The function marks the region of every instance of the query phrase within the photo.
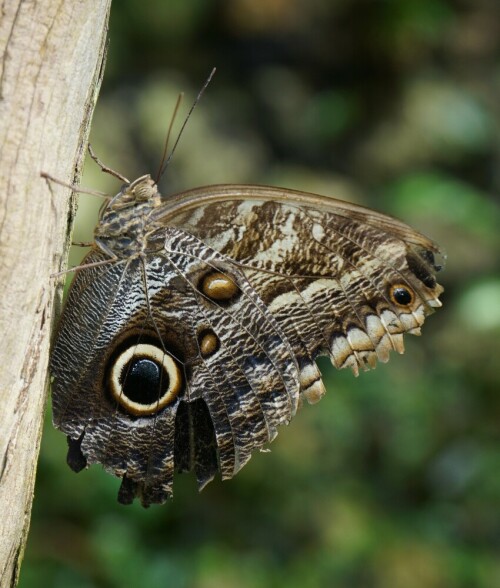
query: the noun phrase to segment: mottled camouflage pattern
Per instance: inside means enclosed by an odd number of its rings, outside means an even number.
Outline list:
[[[201,489],[219,470],[223,478],[231,478],[250,458],[253,452],[273,440],[280,425],[289,423],[303,397],[314,403],[325,393],[315,358],[327,353],[337,368],[349,367],[356,373],[388,360],[390,349],[403,353],[402,333],[419,334],[425,316],[440,304],[441,287],[435,281],[437,245],[396,219],[330,198],[258,186],[210,186],[162,200],[153,181],[146,175],[123,189],[105,208],[95,233],[95,245],[73,282],[59,329],[52,357],[54,423],[72,439],[68,460],[74,470],[96,462],[123,479],[119,499],[126,504],[138,495],[145,506],[171,497],[174,471],[195,471]],[[155,341],[183,367],[183,390],[176,400],[153,416],[136,417],[125,413],[106,393],[106,376],[117,352],[125,342]],[[205,275],[214,270],[229,277],[238,285],[239,295],[225,304],[210,299],[200,286]],[[200,351],[200,333],[213,332],[220,343],[215,352],[204,357]],[[399,305],[391,295],[393,285],[403,286],[412,293],[412,304]],[[109,265],[91,265],[109,259]]]

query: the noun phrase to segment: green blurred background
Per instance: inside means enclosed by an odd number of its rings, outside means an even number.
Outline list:
[[[500,587],[500,365],[500,165],[500,4],[495,0],[119,0],[112,6],[109,59],[92,130],[92,145],[104,161],[130,178],[156,170],[176,95],[185,91],[184,113],[214,65],[219,70],[192,118],[161,186],[163,194],[215,182],[274,184],[348,199],[400,217],[438,241],[448,253],[447,269],[442,275],[444,308],[428,319],[421,339],[406,337],[407,353],[357,379],[322,362],[328,393],[319,406],[305,407],[289,427],[283,429],[268,454],[257,454],[233,481],[215,481],[198,495],[192,476],[177,476],[174,501],[159,508],[124,507],[115,503],[119,482],[96,466],[76,476],[65,465],[66,442],[47,419],[40,457],[31,530],[21,576],[20,587],[103,587],[164,586],[184,588],[324,587],[383,588]],[[81,195],[76,240],[89,240],[95,220],[95,198]],[[87,168],[83,184],[116,193],[119,184],[92,164]]]

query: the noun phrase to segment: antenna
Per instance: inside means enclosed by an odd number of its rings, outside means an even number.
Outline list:
[[[159,180],[167,168],[174,154],[180,139],[182,135],[188,121],[191,115],[201,98],[205,90],[210,83],[216,71],[215,66],[210,73],[193,103],[182,125],[172,149],[167,159],[162,168],[160,168],[157,181]]]
[[[183,97],[183,93],[180,93],[177,98],[173,113],[170,121],[167,133],[163,151],[161,160],[155,182],[158,183],[158,182],[163,172],[162,170],[167,156],[168,145],[173,125],[180,105]]]

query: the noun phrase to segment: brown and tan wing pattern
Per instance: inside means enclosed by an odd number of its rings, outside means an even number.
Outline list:
[[[273,188],[249,186],[215,186],[189,192],[167,204],[161,213],[164,222],[182,228],[237,263],[254,289],[285,332],[299,362],[302,391],[310,401],[318,400],[324,392],[314,360],[319,354],[328,354],[336,368],[350,367],[357,374],[359,369],[374,367],[377,360],[387,362],[391,349],[403,353],[403,333],[419,334],[426,315],[441,304],[438,298],[443,289],[436,281],[435,272],[441,268],[436,260],[440,253],[439,248],[427,238],[398,220],[355,205],[324,197]]]
[[[174,471],[194,471],[201,489],[219,470],[223,478],[230,478],[294,416],[301,396],[314,403],[325,393],[315,360],[319,354],[329,354],[335,367],[351,367],[355,373],[388,359],[390,350],[403,351],[403,333],[418,334],[426,315],[438,305],[442,288],[435,281],[437,247],[430,240],[395,219],[334,199],[256,186],[217,186],[191,191],[161,202],[153,182],[147,175],[124,187],[105,209],[96,231],[96,245],[73,281],[52,354],[54,424],[69,436],[68,464],[77,471],[92,463],[101,463],[109,471],[123,479],[118,500],[129,504],[137,495],[144,505],[163,502],[172,495]]]
[[[300,389],[296,360],[292,348],[279,324],[253,289],[242,271],[229,260],[185,231],[168,227],[161,231],[162,248],[153,254],[107,266],[94,266],[80,273],[72,285],[52,356],[54,422],[70,438],[69,465],[77,471],[91,463],[101,463],[109,471],[123,478],[118,500],[128,504],[137,495],[145,505],[164,501],[172,495],[173,471],[195,471],[201,489],[219,470],[223,478],[230,478],[249,460],[254,450],[264,446],[276,436],[278,426],[289,422],[296,410]],[[144,400],[147,390],[146,376],[141,376],[140,391],[134,390],[134,368],[156,356],[165,366],[165,380],[180,382],[178,390],[162,407],[163,387],[152,389],[150,404]],[[207,279],[215,276],[231,276],[232,296],[228,299],[207,287]],[[86,259],[87,264],[103,261],[103,253],[93,252]],[[121,384],[114,384],[116,366],[120,366]]]

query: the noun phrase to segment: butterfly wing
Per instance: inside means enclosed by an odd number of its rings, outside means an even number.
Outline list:
[[[164,222],[183,229],[235,262],[285,332],[301,365],[302,390],[312,401],[323,393],[313,361],[318,355],[327,354],[338,369],[349,365],[357,375],[359,367],[366,369],[375,365],[376,360],[387,362],[390,350],[403,351],[403,333],[418,334],[426,316],[441,304],[438,298],[443,289],[436,281],[435,274],[440,268],[439,260],[443,255],[436,244],[407,225],[393,218],[356,205],[325,197],[267,187],[245,186],[214,186],[185,193],[166,205],[160,215]]]
[[[388,359],[391,348],[403,352],[402,333],[418,333],[426,315],[437,305],[441,287],[435,281],[437,247],[430,240],[395,219],[337,200],[295,192],[255,186],[214,186],[185,193],[165,202],[148,220],[150,229],[144,255],[105,266],[95,266],[78,273],[71,289],[52,357],[54,421],[70,438],[69,464],[77,470],[89,463],[99,462],[123,480],[118,499],[128,504],[137,495],[145,505],[171,497],[174,470],[195,472],[201,489],[219,470],[224,478],[232,477],[256,450],[275,438],[278,426],[289,422],[297,408],[301,394],[313,403],[325,393],[315,358],[328,353],[336,367],[367,368]],[[103,254],[94,249],[85,263],[103,261]]]

